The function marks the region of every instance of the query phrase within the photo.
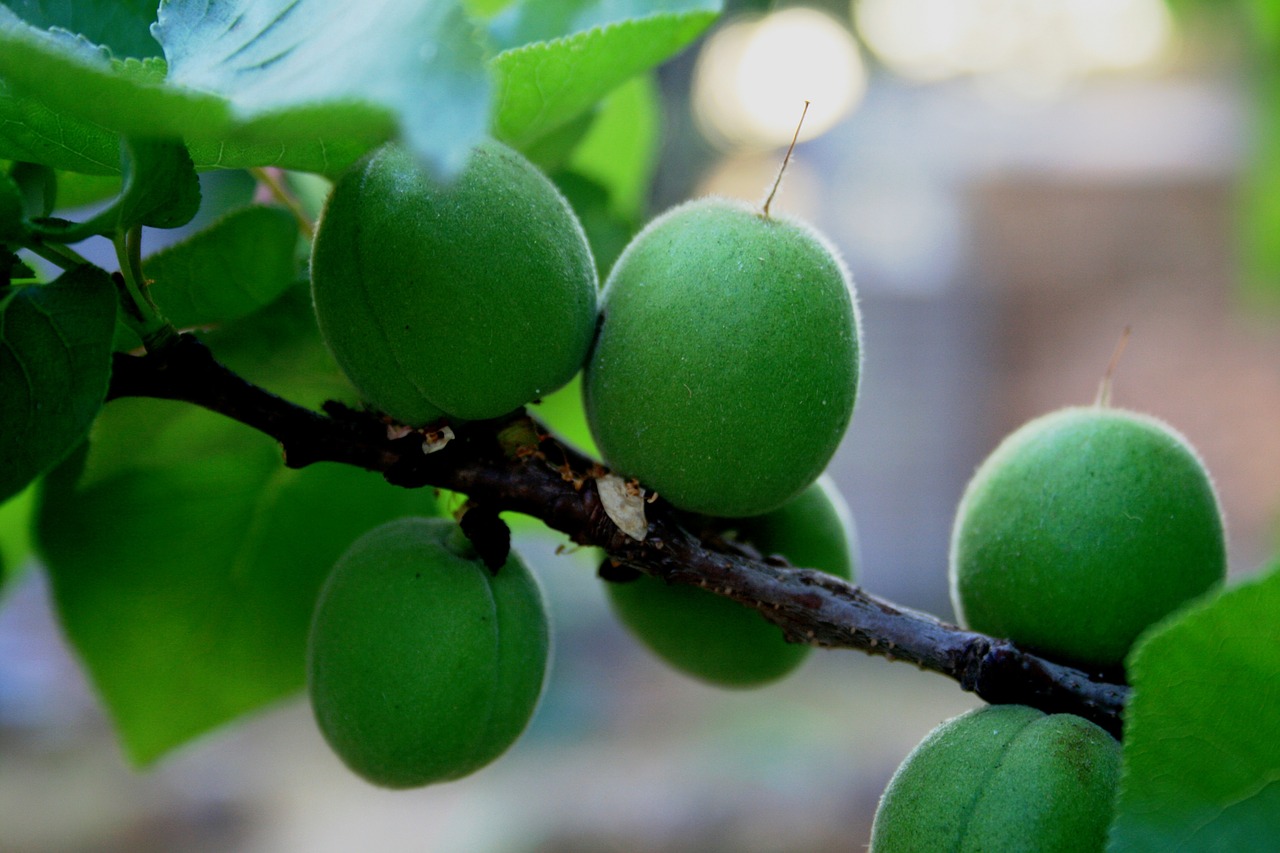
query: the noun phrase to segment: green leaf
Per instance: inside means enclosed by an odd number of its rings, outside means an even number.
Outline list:
[[[240,320],[223,324],[211,333],[203,336],[223,363],[246,379],[299,404],[317,408],[327,399],[337,399],[356,404],[360,398],[321,340],[313,311],[309,283],[304,281],[288,289],[280,299],[265,309]]]
[[[54,209],[57,197],[57,181],[56,174],[46,166],[37,163],[17,162],[11,167],[10,176],[22,193],[24,211],[27,219],[48,216]]]
[[[191,158],[182,144],[169,141],[127,139],[125,149],[127,153],[122,169],[124,188],[121,198],[118,228],[128,228],[139,224],[157,228],[177,228],[190,221],[200,207],[200,187]]]
[[[591,435],[582,400],[582,374],[578,373],[567,385],[538,401],[529,408],[529,413],[551,429],[556,437],[583,453],[600,460],[602,456]]]
[[[36,488],[34,484],[18,494],[0,503],[0,592],[16,576],[17,570],[23,566],[30,551],[30,531],[35,500]]]
[[[24,205],[22,192],[16,183],[6,175],[0,174],[0,248],[7,244],[15,247],[24,242],[28,231],[25,221]],[[8,284],[7,275],[0,287]],[[5,253],[6,259],[9,253]]]
[[[149,28],[156,17],[157,0],[41,0],[8,0],[7,4],[13,12],[33,26],[44,29],[58,27],[84,36],[92,42],[106,46],[118,57],[146,57],[158,55],[160,51],[158,43],[151,36]]]
[[[0,5],[0,86],[0,157],[35,160],[65,169],[103,174],[119,169],[105,142],[114,135],[185,139],[198,166],[242,167],[269,165],[336,173],[374,145],[400,133],[428,164],[443,170],[457,167],[489,121],[490,85],[475,27],[458,2],[401,0],[354,4],[331,0],[228,0],[212,6],[203,0],[171,0],[161,5],[154,33],[164,48],[167,64],[151,60],[115,62],[90,41],[32,27]]]
[[[77,242],[93,235],[112,236],[135,226],[143,225],[159,228],[176,228],[188,223],[200,208],[200,185],[191,159],[183,145],[174,141],[131,139],[123,141],[122,160],[123,187],[119,197],[112,204],[82,223],[57,220],[35,223],[34,230],[48,240],[67,243]]]
[[[17,97],[6,84],[3,71],[4,57],[3,21],[0,19],[0,155],[15,160],[42,164],[79,173],[94,175],[120,174],[118,136],[101,127],[56,111],[33,96]]]
[[[563,167],[592,126],[595,119],[594,111],[588,111],[579,115],[522,147],[522,153],[535,165],[545,173],[549,173]]]
[[[298,277],[297,249],[298,226],[291,214],[281,208],[253,206],[230,213],[203,231],[144,259],[144,275],[153,281],[149,291],[166,318],[180,328],[214,325],[243,317],[274,302]]]
[[[1109,853],[1195,853],[1217,851],[1270,853],[1280,838],[1280,702],[1276,702],[1280,668],[1280,571],[1273,571],[1203,600],[1160,624],[1141,639],[1126,664],[1134,690],[1126,712],[1123,767],[1117,814],[1108,848]]]
[[[316,593],[336,558],[360,533],[392,517],[435,512],[430,491],[393,488],[374,473],[332,464],[318,464],[299,471],[284,468],[278,446],[261,434],[197,407],[167,401],[124,399],[111,402],[95,426],[88,449],[46,476],[37,525],[37,543],[48,567],[62,624],[108,709],[128,757],[143,765],[202,733],[299,690],[304,683],[305,638]],[[308,303],[300,293],[210,338],[215,353],[247,374],[289,394],[334,384],[314,324],[290,323]]]
[[[582,113],[621,83],[671,57],[705,30],[716,17],[719,3],[708,0],[678,0],[633,3],[570,3],[564,14],[554,15],[534,25],[512,25],[509,32],[495,23],[498,43],[510,46],[491,60],[498,83],[498,110],[494,123],[494,134],[517,147],[528,145]],[[519,6],[520,10],[537,6],[540,13],[555,7],[544,0]],[[529,36],[544,39],[525,44],[520,42]]]
[[[648,195],[656,163],[661,121],[657,85],[651,75],[638,75],[611,92],[601,103],[591,128],[575,150],[567,165],[572,171],[591,179],[608,190],[610,211],[617,217],[637,225],[645,218]]]
[[[5,390],[0,399],[0,501],[9,498],[66,456],[84,437],[103,403],[110,374],[111,344],[116,313],[116,293],[108,276],[101,269],[85,266],[66,273],[49,285],[22,287],[0,297],[0,386]]]
[[[73,4],[66,0],[9,0],[6,4],[21,18],[33,26],[42,28],[59,27],[83,36],[96,44],[107,46],[115,56],[157,56],[161,48],[151,36],[151,24],[156,18],[156,0],[76,0]]]
[[[490,38],[500,51],[539,41],[548,41],[575,33],[660,14],[683,14],[691,12],[719,12],[723,6],[719,0],[521,0],[512,4],[488,24]]]
[[[69,210],[105,201],[119,194],[122,189],[121,177],[117,175],[90,175],[72,172],[61,171],[56,174],[57,203],[60,210]]]

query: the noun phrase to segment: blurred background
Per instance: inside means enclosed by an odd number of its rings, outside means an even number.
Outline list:
[[[1266,283],[1266,234],[1251,233],[1269,156],[1267,98],[1276,63],[1248,3],[1167,6],[1162,0],[856,0],[805,4],[732,2],[720,25],[660,74],[662,144],[649,211],[709,192],[760,201],[772,184],[806,98],[812,103],[774,209],[812,221],[842,250],[858,286],[865,337],[864,381],[852,427],[830,470],[858,520],[862,584],[877,594],[951,619],[945,563],[952,514],[969,474],[1003,435],[1040,412],[1092,400],[1123,328],[1132,332],[1114,379],[1114,403],[1167,419],[1198,448],[1215,478],[1228,516],[1231,573],[1246,575],[1275,553],[1280,489],[1280,285]],[[758,691],[730,692],[700,685],[656,662],[613,621],[589,554],[558,554],[559,540],[523,526],[518,537],[549,594],[556,630],[554,673],[532,727],[510,753],[472,778],[419,791],[386,793],[353,778],[323,744],[303,700],[288,702],[190,746],[144,774],[129,769],[51,614],[41,573],[28,571],[0,610],[0,851],[614,851],[842,851],[863,849],[878,796],[901,758],[937,723],[977,704],[946,679],[850,652],[817,651],[796,676]]]

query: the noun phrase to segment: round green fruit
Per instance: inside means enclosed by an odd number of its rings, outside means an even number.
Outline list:
[[[478,559],[455,524],[445,519],[410,518],[384,524],[359,538],[339,560],[321,592],[313,618],[308,647],[308,687],[315,718],[327,742],[352,770],[374,784],[397,789],[462,778],[503,754],[525,728],[540,697],[547,666],[549,642],[546,612],[538,585],[514,552],[495,576]]]
[[[870,853],[1025,853],[1103,853],[1120,766],[1120,744],[1102,729],[1081,717],[1065,714],[1048,715],[1023,705],[986,706],[945,722],[929,734],[908,756],[887,785],[873,822]]]
[[[809,646],[787,642],[779,628],[741,604],[696,587],[669,585],[646,574],[633,581],[606,584],[613,610],[623,624],[652,651],[675,668],[710,683],[732,687],[754,687],[777,679],[794,670],[812,650]],[[845,579],[853,579],[855,568],[856,538],[847,506],[828,478],[823,477],[797,498],[765,516],[737,520],[735,538],[751,544],[764,555],[782,555],[795,566],[818,569]]]
[[[337,362],[366,400],[398,421],[417,427],[447,417],[466,420],[501,416],[567,383],[581,367],[595,330],[597,279],[593,260],[578,219],[549,180],[517,152],[494,141],[475,148],[463,173],[447,183],[438,182],[401,146],[384,146],[343,175],[329,197],[314,240],[311,264],[312,293],[319,327]]]
[[[959,619],[971,629],[1006,638],[1044,655],[1085,666],[1110,667],[1121,663],[1136,637],[1152,623],[1224,579],[1226,562],[1222,516],[1212,483],[1202,463],[1183,437],[1155,418],[1094,405],[1064,409],[1033,420],[1006,438],[978,469],[960,501],[951,541],[950,576],[953,602]]]
[[[849,424],[856,396],[861,352],[859,320],[849,275],[832,247],[811,229],[793,220],[766,217],[748,206],[720,199],[702,199],[674,208],[651,222],[628,246],[610,273],[603,295],[603,321],[585,372],[584,397],[591,431],[607,462],[620,473],[637,479],[683,509],[721,517],[753,516],[773,510],[804,490],[824,470]]]

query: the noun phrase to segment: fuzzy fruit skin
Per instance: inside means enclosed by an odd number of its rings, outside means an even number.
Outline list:
[[[1120,766],[1120,744],[1095,724],[1071,714],[1048,714],[1022,705],[985,706],[954,718],[934,729],[908,756],[895,773],[882,796],[873,824],[869,853],[1027,853],[1103,853]]]
[[[832,248],[809,227],[785,218],[765,218],[749,206],[720,199],[699,199],[674,208],[651,222],[628,246],[610,273],[602,298],[604,319],[585,372],[584,400],[592,433],[607,462],[621,474],[637,478],[682,509],[720,517],[745,517],[769,512],[799,494],[822,473],[845,432],[856,400],[861,350],[859,320],[848,273]]]
[[[311,261],[312,293],[321,332],[336,360],[367,401],[403,423],[419,427],[445,416],[465,420],[498,417],[562,386],[579,370],[590,344],[596,321],[597,276],[581,224],[554,185],[519,153],[494,141],[476,147],[464,172],[447,185],[437,182],[400,146],[384,146],[343,175],[329,197],[316,234]]]
[[[755,687],[778,679],[797,668],[812,650],[810,646],[786,642],[779,628],[745,606],[696,587],[669,584],[645,574],[632,582],[606,584],[613,611],[634,636],[671,666],[709,683],[727,687]],[[825,475],[797,498],[769,514],[737,521],[735,539],[752,543],[764,556],[780,554],[795,566],[818,569],[850,581],[855,576],[857,544],[852,519],[842,498]]]
[[[308,687],[315,718],[327,742],[352,770],[377,786],[404,788],[460,778],[481,768],[502,754],[524,730],[540,698],[548,661],[549,637],[546,612],[538,585],[514,552],[495,576],[470,552],[455,523],[445,519],[407,518],[385,524],[360,537],[339,560],[321,592],[314,615],[308,646]]]
[[[1014,703],[979,708],[942,723],[921,741],[896,771],[883,794],[872,827],[871,853],[921,853],[947,850],[956,853],[1103,853],[1120,766],[1120,743],[1090,721],[1063,712],[1051,715]]]
[[[1157,419],[1122,410],[1093,406],[1063,409],[1031,421],[1005,439],[975,473],[959,505],[951,542],[950,575],[953,604],[962,623],[975,630],[1002,637],[1048,656],[1085,666],[1109,667],[1120,664],[1137,636],[1153,622],[1224,580],[1226,563],[1223,521],[1216,493],[1201,461],[1184,438]]]

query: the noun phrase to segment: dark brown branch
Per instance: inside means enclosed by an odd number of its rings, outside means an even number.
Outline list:
[[[204,344],[185,334],[163,352],[142,356],[116,355],[109,397],[142,396],[186,401],[234,418],[280,441],[288,467],[300,468],[317,461],[333,461],[381,472],[390,483],[406,487],[439,487],[461,492],[491,511],[516,511],[538,518],[578,543],[602,548],[613,561],[674,583],[699,586],[753,608],[781,628],[789,640],[819,646],[857,649],[949,676],[990,703],[1025,703],[1049,712],[1076,712],[1119,736],[1127,689],[1022,651],[1009,642],[966,631],[925,614],[904,609],[824,573],[781,565],[691,534],[697,522],[660,500],[646,507],[648,530],[644,541],[633,540],[618,529],[603,510],[594,480],[605,470],[553,440],[528,417],[471,423],[439,451],[424,454],[422,434],[389,437],[387,424],[375,415],[328,403],[324,415],[302,408],[252,385],[216,361]]]

